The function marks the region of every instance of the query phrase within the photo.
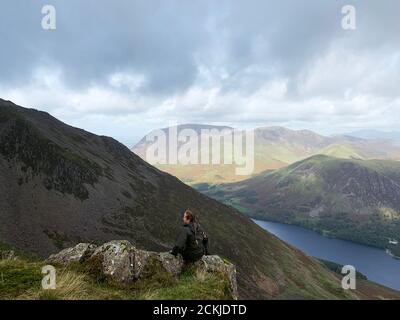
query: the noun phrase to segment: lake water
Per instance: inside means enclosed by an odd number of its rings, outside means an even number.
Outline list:
[[[318,258],[335,262],[344,265],[352,265],[360,272],[367,276],[370,280],[394,289],[400,290],[400,260],[397,260],[388,255],[383,249],[379,249],[343,240],[327,238],[315,232],[301,227],[266,221],[253,220],[260,226],[284,241],[301,250],[311,256]]]

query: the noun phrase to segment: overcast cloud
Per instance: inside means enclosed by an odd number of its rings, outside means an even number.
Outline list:
[[[167,0],[163,1],[97,0],[40,1],[36,0],[2,0],[0,14],[0,97],[25,106],[46,110],[67,123],[101,134],[113,136],[130,146],[151,129],[168,125],[169,121],[224,124],[243,127],[282,125],[294,128],[306,128],[328,133],[364,128],[389,129],[396,130],[400,119],[400,2],[396,0],[329,1],[313,0],[293,1],[239,0]],[[46,31],[41,28],[41,8],[47,4],[55,5],[57,15],[57,30]],[[341,28],[342,7],[348,4],[354,5],[357,11],[357,29],[350,31]]]

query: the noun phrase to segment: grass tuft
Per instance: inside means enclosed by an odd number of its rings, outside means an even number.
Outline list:
[[[157,259],[150,261],[142,272],[140,279],[128,286],[115,283],[105,277],[99,272],[102,261],[93,259],[83,264],[76,263],[68,267],[56,266],[56,290],[45,290],[40,286],[43,276],[40,272],[45,263],[20,259],[16,260],[0,260],[0,300],[10,299],[27,300],[111,300],[186,299],[232,299],[228,279],[221,274],[208,274],[202,271],[197,271],[193,266],[189,266],[179,277],[173,277],[163,269]]]

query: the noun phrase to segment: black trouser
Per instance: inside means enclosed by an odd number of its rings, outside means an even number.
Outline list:
[[[185,251],[182,255],[185,262],[188,263],[194,263],[200,260],[204,254],[202,252],[200,253],[185,253]]]

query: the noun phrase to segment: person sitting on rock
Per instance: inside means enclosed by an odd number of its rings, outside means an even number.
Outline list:
[[[177,241],[175,245],[170,253],[174,255],[181,254],[185,262],[193,263],[201,259],[203,255],[208,255],[208,237],[205,232],[202,231],[199,224],[196,220],[195,216],[190,210],[186,210],[183,215],[183,226],[178,237]]]

